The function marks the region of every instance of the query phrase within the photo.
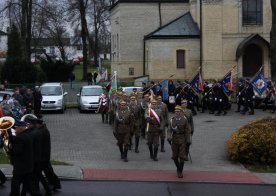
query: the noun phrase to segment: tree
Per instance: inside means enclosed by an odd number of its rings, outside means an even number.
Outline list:
[[[8,47],[7,58],[5,63],[2,69],[1,76],[2,80],[7,80],[11,83],[16,83],[14,84],[23,83],[34,83],[36,80],[36,69],[32,63],[22,60],[22,52],[21,47],[20,36],[16,26],[14,25],[13,25],[10,32],[8,36]]]
[[[275,0],[271,0],[272,16],[272,26],[270,36],[270,47],[271,65],[271,75],[273,80],[276,80],[276,2]]]

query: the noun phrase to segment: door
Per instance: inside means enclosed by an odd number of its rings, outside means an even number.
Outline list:
[[[263,61],[262,48],[255,44],[251,44],[245,49],[243,57],[243,77],[252,77],[258,72],[261,67],[263,63]]]

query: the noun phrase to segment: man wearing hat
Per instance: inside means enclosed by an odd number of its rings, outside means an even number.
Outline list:
[[[250,111],[249,113],[250,115],[254,115],[254,106],[253,101],[255,97],[253,87],[250,81],[250,80],[246,79],[244,85],[245,83],[244,98],[244,108],[241,113],[241,114],[245,114],[249,109],[250,107]]]
[[[188,155],[191,142],[191,138],[194,132],[194,128],[193,117],[192,111],[189,109],[187,109],[187,100],[183,99],[181,102],[181,105],[182,111],[181,111],[186,118],[188,122],[188,124],[190,127],[191,132],[190,133],[190,143],[187,143],[186,153],[187,155],[185,161],[188,161]]]
[[[183,114],[182,109],[178,104],[175,108],[175,116],[171,118],[168,131],[168,141],[171,145],[172,151],[172,158],[177,168],[177,174],[179,178],[183,178],[183,173],[182,175],[184,164],[184,162],[187,158],[187,147],[190,142],[190,137],[191,131],[188,122],[187,118]]]
[[[39,190],[35,185],[33,180],[34,180],[33,172],[34,170],[34,154],[33,139],[31,135],[29,133],[30,127],[26,122],[18,121],[15,124],[15,126],[16,136],[13,143],[13,147],[11,150],[11,162],[13,166],[13,175],[11,183],[11,189],[10,196],[18,196],[20,193],[20,184],[24,184],[25,189],[32,195],[40,195]]]
[[[120,103],[120,107],[116,113],[116,115],[114,123],[114,134],[117,140],[118,140],[117,144],[119,147],[119,148],[121,155],[121,159],[122,159],[126,162],[128,161],[127,154],[130,144],[130,129],[131,117],[131,113],[128,107],[126,102],[123,100],[121,100]]]
[[[148,110],[149,100],[150,102],[149,95],[150,94],[144,94],[144,98],[141,101],[140,108],[141,106],[141,116],[140,114],[141,118],[141,133],[142,137],[144,137],[145,139],[145,136],[146,122],[144,117],[145,115],[145,111]]]
[[[150,104],[149,108],[145,111],[145,116],[147,123],[147,130],[146,130],[149,150],[150,152],[150,156],[154,161],[158,161],[157,157],[159,142],[159,136],[162,131],[164,125],[163,122],[163,118],[162,111],[161,109],[157,107],[157,101],[153,99]]]
[[[141,127],[141,119],[140,115],[141,115],[139,104],[138,106],[136,98],[135,96],[131,96],[130,99],[129,107],[131,114],[131,133],[130,144],[132,144],[132,137],[134,134],[135,138],[135,152],[138,153],[139,153],[138,147],[139,145],[139,140],[141,132],[140,125]]]
[[[163,117],[162,116],[163,120],[163,124],[162,128],[163,127],[162,131],[160,135],[161,151],[161,152],[165,152],[164,143],[165,143],[166,131],[166,127],[168,127],[168,118],[169,114],[168,112],[168,108],[166,104],[162,102],[162,98],[161,96],[157,96],[157,104],[160,109],[161,109]]]

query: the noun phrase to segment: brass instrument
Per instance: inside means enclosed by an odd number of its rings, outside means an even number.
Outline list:
[[[12,148],[12,137],[11,126],[12,128],[15,122],[14,118],[7,116],[3,116],[5,117],[0,118],[0,131],[3,141],[3,149],[5,153],[9,156]]]

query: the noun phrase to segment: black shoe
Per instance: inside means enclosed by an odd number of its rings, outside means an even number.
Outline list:
[[[224,110],[223,115],[226,115],[227,113],[227,111],[225,111]]]
[[[215,116],[220,116],[220,113],[216,113]]]
[[[254,111],[252,111],[247,114],[251,115],[254,115]]]
[[[234,111],[237,113],[238,113],[241,111],[239,110]]]
[[[53,190],[57,190],[61,189],[61,185],[54,185],[53,188]]]
[[[136,150],[135,148],[135,153],[139,153],[138,147]]]

